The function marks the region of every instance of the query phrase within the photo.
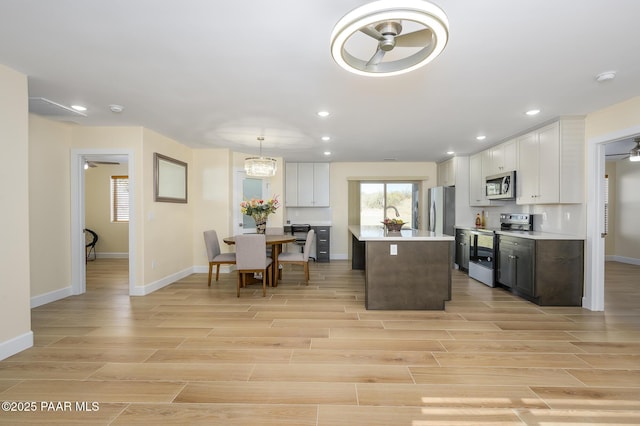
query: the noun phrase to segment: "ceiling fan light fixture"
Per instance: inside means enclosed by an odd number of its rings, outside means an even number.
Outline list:
[[[392,76],[406,73],[422,67],[433,60],[442,52],[448,41],[449,29],[448,18],[442,9],[432,3],[422,0],[380,0],[362,6],[353,10],[340,19],[335,26],[331,35],[331,54],[337,64],[346,70],[362,76]],[[387,51],[392,50],[400,38],[415,35],[426,30],[430,31],[430,41],[423,45],[414,46],[411,42],[410,47],[422,47],[416,52],[403,58],[382,63],[382,58]],[[379,41],[378,51],[370,58],[359,58],[350,53],[346,48],[346,44],[351,37],[359,31]],[[402,34],[402,27],[399,23],[397,33],[385,31],[393,21],[411,21],[424,27],[418,31]]]
[[[262,142],[265,137],[257,137],[260,144],[260,157],[249,157],[245,159],[244,168],[247,175],[254,177],[270,177],[274,176],[277,170],[277,163],[275,159],[262,156]]]
[[[633,162],[640,162],[640,138],[635,138],[634,141],[636,142],[636,146],[630,150],[629,155],[629,160]]]

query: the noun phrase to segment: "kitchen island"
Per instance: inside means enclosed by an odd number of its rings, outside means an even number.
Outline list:
[[[388,232],[381,226],[349,226],[352,237],[352,269],[365,269],[365,308],[373,310],[444,310],[444,302],[451,299],[451,280],[453,236],[418,230],[409,229],[394,233]]]

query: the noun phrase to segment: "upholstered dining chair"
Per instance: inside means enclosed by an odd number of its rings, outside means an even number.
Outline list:
[[[278,263],[281,264],[289,263],[290,264],[298,264],[303,266],[305,275],[306,285],[308,285],[309,281],[309,270],[308,261],[312,243],[313,243],[315,231],[312,229],[308,231],[302,253],[296,252],[288,252],[280,254],[278,258]]]
[[[204,237],[209,263],[208,286],[211,287],[212,271],[213,266],[216,265],[216,281],[220,280],[219,279],[220,264],[236,264],[236,257],[235,253],[221,253],[219,242],[216,231],[214,230],[204,231]]]
[[[284,233],[284,227],[267,227],[265,230],[265,234],[268,235],[283,235]],[[266,254],[269,258],[270,257],[272,256],[272,246],[270,245],[266,247]]]
[[[262,277],[263,293],[264,298],[266,295],[266,286],[271,283],[272,259],[266,256],[265,250],[266,242],[266,238],[265,234],[241,234],[235,236],[236,254],[236,268],[238,273],[237,294],[238,298],[240,295],[240,288],[246,286],[246,275],[249,274],[261,273]]]

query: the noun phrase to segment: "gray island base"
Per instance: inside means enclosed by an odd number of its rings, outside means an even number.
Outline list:
[[[417,230],[403,230],[399,233],[387,233],[382,227],[369,227],[351,226],[352,240],[352,268],[365,270],[365,307],[369,310],[444,310],[445,301],[451,300],[451,282],[452,252],[454,237],[446,235]]]

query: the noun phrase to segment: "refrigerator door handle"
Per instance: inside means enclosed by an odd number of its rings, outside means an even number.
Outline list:
[[[434,232],[436,232],[435,231],[436,223],[435,225],[436,217],[436,207],[435,202],[436,201],[432,200],[431,205],[431,212],[429,220],[429,231]]]

